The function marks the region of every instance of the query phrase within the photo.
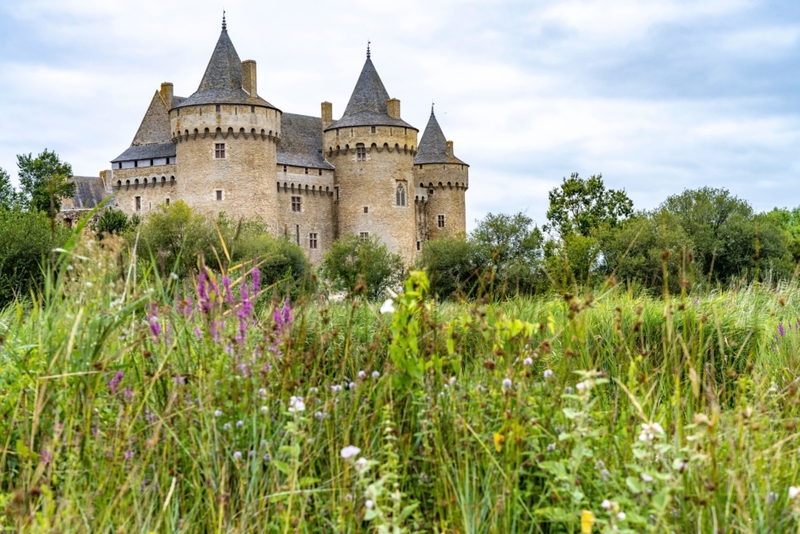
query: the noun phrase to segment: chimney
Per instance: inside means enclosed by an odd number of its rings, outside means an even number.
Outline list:
[[[251,97],[257,97],[257,78],[256,61],[252,60],[246,60],[242,62],[242,79],[243,81],[242,86],[245,91],[249,93]]]
[[[327,128],[333,122],[332,115],[332,103],[326,101],[321,103],[321,111],[322,123],[323,129]]]
[[[446,155],[451,158],[454,157],[453,141],[446,141]]]
[[[387,100],[387,111],[388,115],[396,119],[400,119],[400,100],[395,98]]]
[[[172,109],[174,100],[174,93],[173,84],[169,82],[163,82],[161,85],[160,94],[166,105],[168,110]]]

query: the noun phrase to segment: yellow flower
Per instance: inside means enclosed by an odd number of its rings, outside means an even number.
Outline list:
[[[502,452],[503,444],[505,440],[504,436],[500,433],[496,432],[493,437],[494,439],[494,444],[497,452]]]
[[[591,534],[595,518],[594,514],[588,510],[583,510],[581,513],[581,534]]]

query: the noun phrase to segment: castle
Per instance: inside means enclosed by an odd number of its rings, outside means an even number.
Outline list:
[[[401,119],[400,100],[390,98],[367,51],[367,58],[342,117],[334,121],[332,103],[322,102],[320,117],[285,113],[258,95],[256,61],[241,61],[228,34],[224,15],[222,30],[197,92],[187,98],[174,95],[172,83],[163,83],[153,97],[130,147],[112,161],[112,170],[102,172],[103,181],[112,189],[117,207],[127,213],[145,215],[160,205],[182,200],[194,209],[211,216],[223,212],[230,218],[261,216],[276,235],[286,235],[304,249],[311,263],[318,264],[333,241],[343,235],[376,236],[409,264],[425,242],[445,232],[456,233],[466,231],[465,192],[468,187],[468,165],[454,156],[452,142],[446,140],[433,112],[418,145],[418,129]]]

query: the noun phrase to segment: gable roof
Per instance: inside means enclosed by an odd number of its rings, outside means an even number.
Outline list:
[[[282,113],[281,118],[281,136],[277,148],[277,164],[333,170],[335,168],[323,157],[322,118],[288,113]]]
[[[448,153],[447,146],[447,140],[435,116],[433,108],[432,107],[430,118],[418,145],[417,152],[413,164],[445,163],[465,164],[463,161]]]
[[[387,102],[390,97],[371,60],[368,56],[346,108],[342,118],[328,126],[325,131],[337,128],[373,125],[408,127],[416,129],[401,119],[391,117],[388,113]]]
[[[265,100],[257,96],[252,96],[242,88],[242,68],[241,61],[229,36],[224,21],[223,28],[197,91],[189,97],[181,102],[174,102],[174,108],[206,104],[234,104],[255,105],[277,109]]]

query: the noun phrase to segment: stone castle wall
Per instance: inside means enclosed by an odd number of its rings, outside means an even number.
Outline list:
[[[415,183],[427,198],[425,223],[427,227],[427,239],[435,239],[443,234],[452,235],[466,232],[466,216],[465,193],[468,187],[468,166],[459,164],[433,164],[415,165],[414,170]],[[440,215],[444,215],[444,227],[440,226]]]
[[[299,245],[303,249],[313,266],[320,264],[324,254],[330,247],[335,239],[335,203],[333,170],[322,170],[321,176],[318,169],[308,169],[309,173],[305,174],[305,168],[286,166],[286,172],[283,171],[284,166],[278,166],[277,180],[278,202],[278,216],[280,233]],[[292,197],[299,198],[299,211],[295,211],[297,204],[293,208]],[[316,234],[316,246],[313,246],[312,234]]]
[[[176,170],[176,165],[161,165],[157,166],[119,169],[110,171],[110,180],[115,198],[117,208],[129,215],[138,214],[143,216],[161,204],[178,199],[177,193]],[[140,198],[139,209],[137,210],[136,196]]]

